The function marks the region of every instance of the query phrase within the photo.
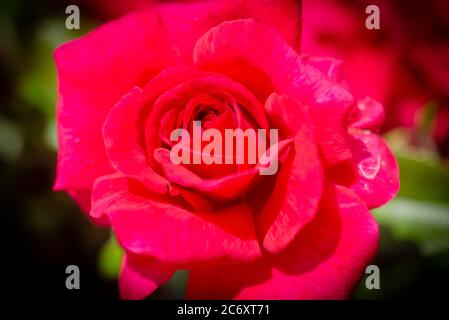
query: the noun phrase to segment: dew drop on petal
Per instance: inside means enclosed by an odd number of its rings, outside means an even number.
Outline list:
[[[376,177],[380,170],[381,164],[381,159],[380,155],[376,155],[378,156],[374,158],[368,158],[364,160],[359,163],[358,168],[362,176],[367,179],[372,180]]]

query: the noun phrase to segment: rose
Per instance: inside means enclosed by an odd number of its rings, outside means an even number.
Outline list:
[[[439,105],[431,133],[443,156],[447,156],[449,152],[449,111],[447,86],[449,86],[449,66],[447,58],[449,54],[449,47],[446,43],[446,35],[449,31],[449,25],[441,13],[449,11],[449,2],[437,0],[424,2],[420,1],[394,2],[386,0],[378,0],[373,3],[368,1],[352,2],[338,0],[303,0],[302,18],[304,27],[302,31],[302,52],[314,55],[329,55],[345,60],[345,79],[352,93],[361,96],[369,95],[382,103],[388,112],[382,130],[388,130],[398,127],[404,127],[415,129],[419,127],[425,113],[423,109],[431,101]],[[368,30],[360,24],[368,17],[364,9],[371,4],[376,4],[381,12],[381,30]]]
[[[339,63],[331,59],[304,57],[295,51],[295,36],[279,18],[229,20],[211,27],[198,10],[212,9],[209,3],[184,7],[193,10],[187,15],[175,5],[148,11],[132,14],[102,27],[83,38],[60,47],[55,53],[59,76],[58,135],[60,144],[55,189],[67,190],[98,223],[111,226],[125,254],[119,281],[122,298],[143,298],[171,277],[175,270],[190,269],[187,293],[188,298],[273,298],[304,299],[347,298],[377,250],[378,227],[367,209],[383,204],[394,196],[398,189],[397,163],[382,138],[371,132],[383,121],[382,106],[371,99],[356,100],[339,82]],[[170,144],[166,133],[181,126],[179,119],[186,119],[187,126],[200,112],[213,128],[279,128],[279,170],[275,176],[259,176],[251,166],[207,165],[174,165],[169,159]]]

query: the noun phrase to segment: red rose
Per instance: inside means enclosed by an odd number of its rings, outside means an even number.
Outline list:
[[[299,8],[290,6],[294,2],[256,1],[264,4],[257,13],[252,5],[226,7],[225,2],[159,5],[156,9],[132,14],[103,26],[83,38],[62,46],[56,52],[59,79],[58,128],[60,145],[55,189],[68,191],[98,223],[111,226],[125,253],[119,284],[122,298],[144,298],[179,269],[190,269],[187,298],[257,298],[318,299],[348,297],[376,251],[378,234],[377,225],[367,209],[383,204],[395,195],[399,186],[397,164],[384,141],[370,131],[380,125],[383,115],[381,105],[368,98],[357,101],[338,81],[338,63],[332,59],[303,57],[297,52]],[[194,120],[201,120],[204,128],[225,129],[278,129],[279,168],[275,175],[259,175],[258,164],[175,164],[170,161],[171,132],[179,127],[191,131]]]

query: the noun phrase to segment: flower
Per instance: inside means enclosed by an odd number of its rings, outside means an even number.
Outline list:
[[[374,133],[383,118],[382,106],[371,98],[355,99],[340,83],[339,62],[329,58],[304,57],[298,53],[297,12],[292,15],[290,2],[277,3],[266,1],[260,12],[218,10],[216,6],[225,2],[162,5],[153,10],[137,12],[106,24],[84,37],[62,46],[55,53],[59,82],[58,119],[59,152],[55,190],[65,190],[76,199],[95,222],[111,227],[125,252],[119,283],[122,299],[142,299],[169,279],[176,270],[190,270],[187,292],[187,298],[286,299],[339,299],[348,297],[377,251],[378,227],[368,209],[382,205],[397,194],[399,186],[397,163],[383,139]],[[170,161],[170,131],[181,127],[189,129],[192,121],[200,119],[205,127],[220,130],[231,128],[278,129],[279,170],[273,175],[261,176],[249,164],[175,164]]]

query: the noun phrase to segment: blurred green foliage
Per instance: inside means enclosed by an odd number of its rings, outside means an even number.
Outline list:
[[[400,197],[383,207],[375,211],[375,217],[380,224],[389,228],[395,238],[402,240],[414,242],[419,248],[424,255],[429,255],[436,254],[447,251],[449,247],[449,207],[444,205],[435,204],[428,202],[418,201]]]
[[[100,251],[98,257],[98,267],[101,275],[108,279],[116,279],[119,272],[121,261],[123,255],[123,251],[119,245],[118,245],[117,241],[112,234],[111,237],[105,242]]]

